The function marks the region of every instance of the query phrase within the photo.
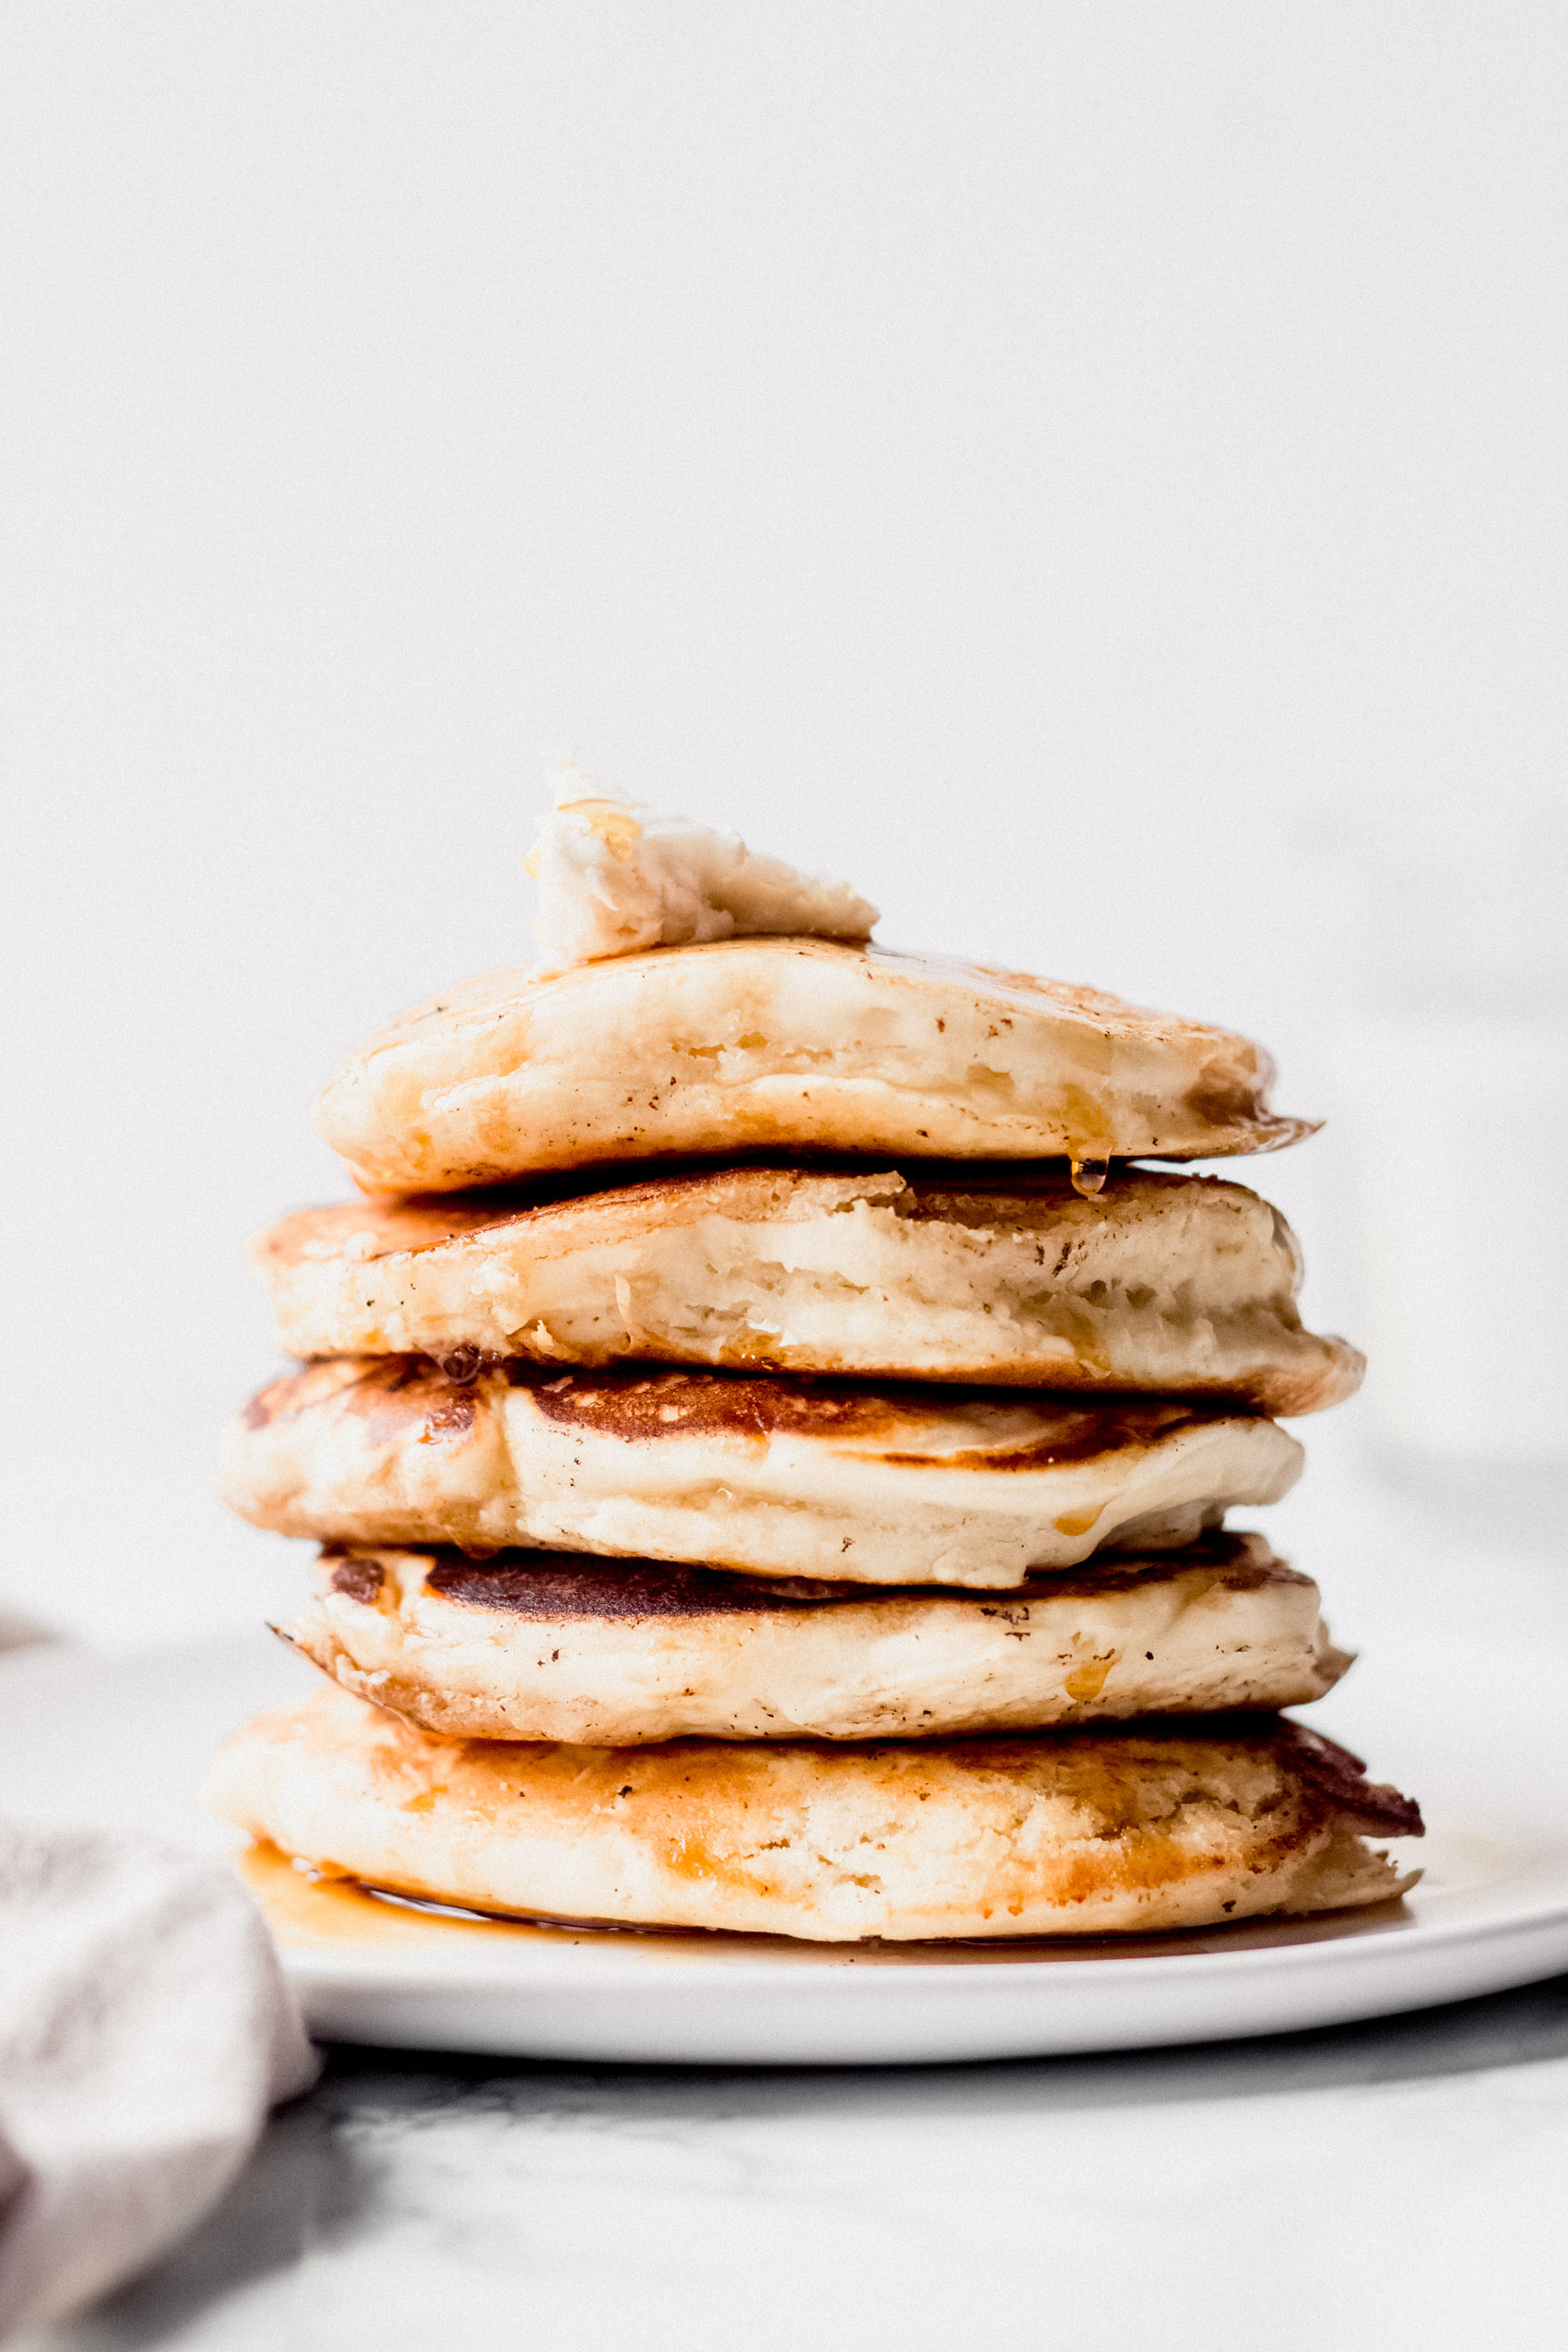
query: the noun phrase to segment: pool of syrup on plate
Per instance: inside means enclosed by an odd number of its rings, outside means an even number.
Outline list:
[[[612,1923],[533,1921],[485,1914],[375,1890],[346,1877],[329,1877],[298,1866],[274,1847],[257,1844],[234,1856],[235,1865],[253,1892],[280,1944],[296,1949],[328,1946],[451,1952],[454,1942],[494,1949],[512,1942],[556,1949],[588,1946],[603,1952],[634,1951],[656,1958],[782,1959],[818,1966],[1005,1965],[1026,1961],[1067,1963],[1243,1949],[1260,1945],[1332,1941],[1349,1935],[1396,1930],[1412,1923],[1404,1901],[1305,1919],[1266,1919],[1152,1936],[1009,1938],[983,1941],[833,1944],[780,1937],[673,1928],[629,1928]]]

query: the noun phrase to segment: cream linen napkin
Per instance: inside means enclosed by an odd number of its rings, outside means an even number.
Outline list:
[[[249,2156],[270,2104],[305,2090],[318,2071],[259,1913],[228,1870],[142,1836],[0,1820],[0,2335],[60,2318],[124,2282],[174,2242],[223,2194]]]

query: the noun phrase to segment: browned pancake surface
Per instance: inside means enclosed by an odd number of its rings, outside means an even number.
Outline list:
[[[862,1384],[809,1376],[792,1380],[740,1373],[609,1367],[566,1372],[514,1360],[497,1368],[510,1387],[529,1390],[544,1418],[639,1445],[691,1436],[754,1437],[763,1443],[778,1434],[807,1436],[870,1451],[879,1459],[911,1467],[931,1459],[947,1467],[1004,1471],[1088,1460],[1124,1444],[1147,1444],[1184,1428],[1236,1416],[1234,1405],[1184,1400],[1117,1398],[1086,1406],[1075,1400],[944,1384],[938,1392],[918,1383]],[[396,1356],[320,1366],[320,1373],[342,1406],[366,1420],[371,1440],[396,1432],[417,1416],[434,1434],[460,1431],[474,1420],[472,1386],[425,1359]],[[1025,1410],[1036,1426],[1023,1442],[928,1452],[913,1443],[922,1424],[968,1406],[1003,1420]],[[260,1431],[316,1403],[320,1384],[292,1372],[258,1393],[243,1410],[245,1426]]]
[[[427,1588],[457,1604],[540,1619],[693,1618],[761,1614],[783,1608],[818,1609],[837,1604],[860,1608],[944,1597],[994,1612],[998,1598],[982,1592],[922,1586],[868,1588],[864,1584],[743,1574],[689,1564],[612,1559],[573,1552],[517,1550],[478,1561],[449,1547],[431,1547]],[[1241,1591],[1274,1584],[1307,1585],[1312,1581],[1268,1553],[1260,1538],[1217,1531],[1177,1551],[1151,1558],[1104,1556],[1092,1571],[1057,1572],[1028,1577],[1002,1605],[1034,1597],[1057,1598],[1125,1591],[1168,1579],[1174,1570],[1205,1567],[1227,1588]],[[384,1572],[374,1552],[326,1550],[332,1587],[369,1606],[383,1590]]]

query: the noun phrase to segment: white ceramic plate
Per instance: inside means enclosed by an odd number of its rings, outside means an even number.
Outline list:
[[[543,1929],[449,1918],[312,1883],[278,1864],[254,1877],[316,2035],[364,2042],[588,2060],[746,2063],[882,2063],[1005,2058],[1194,2040],[1331,2025],[1496,1990],[1568,1968],[1568,1753],[1555,1728],[1568,1721],[1568,1661],[1427,1643],[1361,1665],[1313,1718],[1424,1803],[1431,1835],[1410,1853],[1427,1875],[1405,1902],[1318,1922],[1244,1927],[1182,1937],[1015,1945],[826,1948],[767,1939]],[[0,1662],[0,1799],[10,1811],[131,1823],[220,1850],[231,1835],[200,1816],[193,1793],[210,1746],[248,1714],[311,1686],[313,1673],[274,1644],[260,1640],[127,1659],[53,1650]]]

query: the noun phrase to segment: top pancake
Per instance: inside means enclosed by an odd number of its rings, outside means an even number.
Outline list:
[[[1196,1158],[1276,1148],[1312,1130],[1268,1109],[1272,1065],[1261,1049],[1231,1032],[1133,1006],[1102,992],[1019,974],[825,940],[767,937],[728,940],[609,959],[541,980],[519,967],[457,986],[376,1032],[339,1067],[315,1105],[316,1127],[367,1191],[438,1192],[607,1161],[786,1148],[950,1158]]]

